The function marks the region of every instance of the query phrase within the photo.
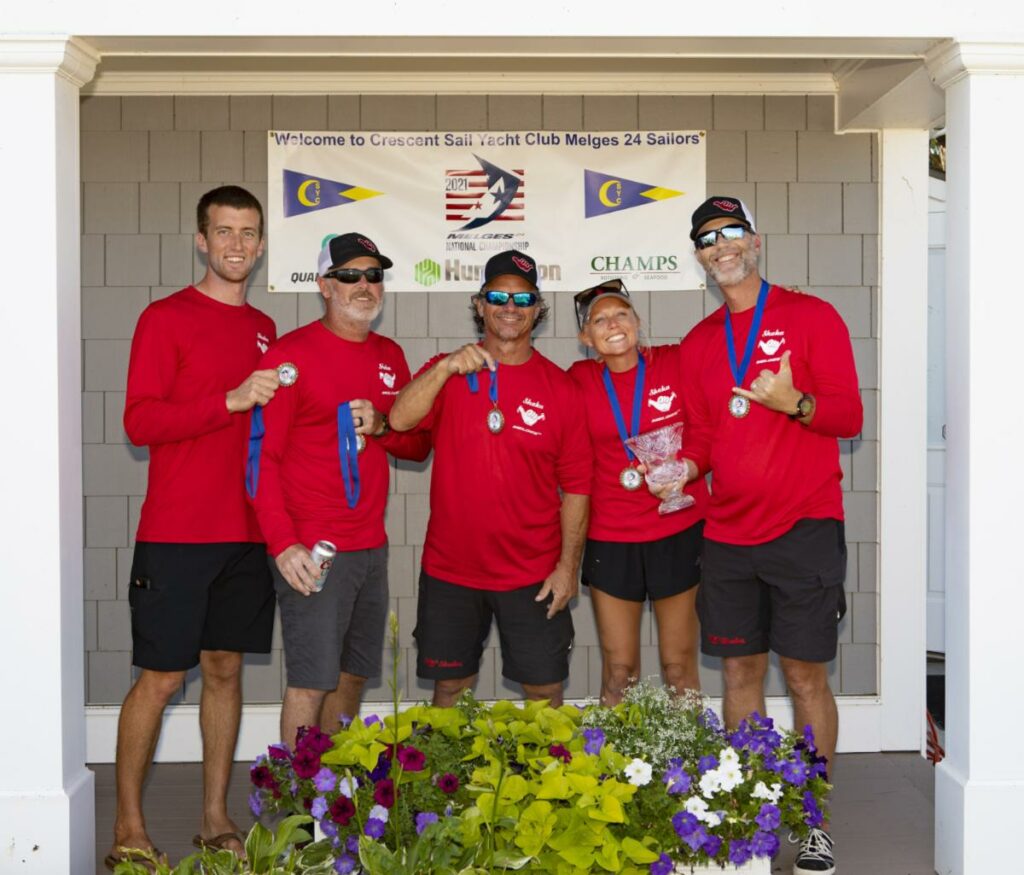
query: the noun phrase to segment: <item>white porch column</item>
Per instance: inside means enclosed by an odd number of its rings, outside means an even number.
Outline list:
[[[93,774],[85,768],[84,712],[81,427],[79,88],[93,76],[98,57],[86,45],[64,37],[42,39],[0,39],[0,115],[5,129],[0,142],[0,192],[4,193],[0,259],[3,266],[0,325],[5,372],[0,419],[0,464],[3,468],[0,510],[0,586],[4,595],[0,615],[0,750],[4,751],[3,777],[0,781],[0,872],[95,873]]]
[[[947,93],[947,430],[946,759],[938,768],[936,786],[936,871],[942,875],[1007,872],[1020,867],[1019,854],[1012,849],[1024,804],[1024,759],[1018,754],[1014,736],[1024,721],[1024,685],[1021,680],[1021,619],[1024,615],[1024,553],[1021,549],[1024,490],[1024,404],[1019,386],[1024,307],[1020,276],[1021,233],[1016,213],[1024,199],[1024,176],[1020,166],[1024,127],[1024,45],[950,43],[927,59],[934,79]]]

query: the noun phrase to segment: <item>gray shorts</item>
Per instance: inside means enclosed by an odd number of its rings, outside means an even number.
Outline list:
[[[387,569],[388,547],[378,548],[337,553],[321,592],[306,597],[295,591],[281,575],[272,556],[269,560],[281,616],[288,687],[332,691],[337,687],[340,671],[369,679],[381,673],[383,643],[389,606]]]

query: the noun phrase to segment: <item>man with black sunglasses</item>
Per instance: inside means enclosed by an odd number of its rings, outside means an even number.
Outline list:
[[[836,657],[838,625],[846,609],[844,590],[846,559],[838,439],[859,433],[863,414],[849,333],[839,314],[826,301],[768,284],[757,272],[761,241],[748,207],[736,197],[712,196],[693,212],[691,234],[697,259],[720,289],[726,303],[691,330],[681,345],[681,371],[690,384],[684,396],[689,424],[685,454],[712,476],[698,604],[703,652],[722,657],[725,722],[731,729],[753,711],[765,715],[764,687],[769,651],[777,652],[793,705],[795,727],[811,726],[823,769],[833,762],[839,718],[828,680],[828,663]],[[831,875],[835,870],[832,839],[818,822],[801,842],[793,875]]]
[[[492,619],[498,621],[504,678],[522,684],[527,699],[547,699],[557,707],[562,701],[574,626],[566,608],[578,590],[578,569],[586,530],[590,487],[590,449],[579,392],[566,373],[532,347],[532,333],[549,309],[539,293],[537,265],[528,255],[512,250],[495,255],[486,263],[480,292],[472,296],[471,309],[483,341],[431,359],[401,393],[390,415],[394,429],[429,430],[434,446],[430,518],[422,559],[417,616],[418,676],[434,680],[434,705],[450,706],[475,682]]]
[[[383,305],[384,271],[393,264],[366,235],[350,233],[330,238],[318,258],[318,286],[326,307],[324,317],[286,335],[265,355],[261,366],[280,372],[283,387],[253,427],[247,483],[268,548],[281,615],[287,678],[281,717],[282,740],[294,746],[298,727],[317,725],[329,733],[337,730],[340,715],[355,718],[366,679],[379,675],[388,606],[387,547],[384,520],[389,479],[388,455],[420,461],[429,454],[429,435],[391,433],[386,414],[411,376],[401,347],[370,330]],[[325,580],[318,581],[322,571],[310,552],[319,541],[328,541],[338,549]]]

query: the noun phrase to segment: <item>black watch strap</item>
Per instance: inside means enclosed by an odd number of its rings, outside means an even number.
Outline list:
[[[797,403],[795,412],[788,414],[791,419],[797,420],[805,416],[810,412],[809,409],[805,409],[805,406],[808,407],[813,403],[813,397],[807,393],[803,393]]]

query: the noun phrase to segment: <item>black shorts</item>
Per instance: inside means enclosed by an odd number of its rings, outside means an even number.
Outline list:
[[[628,601],[644,602],[648,598],[656,600],[677,595],[699,585],[701,574],[701,556],[703,540],[703,520],[680,532],[657,540],[645,542],[613,542],[587,539],[582,566],[582,582],[611,596]]]
[[[265,653],[270,652],[275,604],[271,577],[266,561],[266,545],[253,543],[180,544],[137,541],[134,553],[129,591],[133,645],[133,664],[141,668],[162,671],[185,671],[198,664],[201,650],[218,650]]]
[[[502,675],[512,681],[532,686],[563,682],[568,676],[568,660],[574,633],[571,615],[567,607],[548,620],[546,613],[551,600],[535,602],[542,583],[508,591],[481,590],[442,581],[421,571],[419,583],[417,623],[414,633],[418,648],[417,675],[422,678],[436,680],[468,677],[478,673],[484,643],[489,635],[492,618],[497,620],[502,656]]]
[[[767,543],[750,546],[732,545],[705,539],[702,584],[696,602],[701,625],[701,650],[705,654],[729,657],[756,654],[772,651],[786,657],[811,662],[828,662],[836,656],[838,623],[846,612],[844,584],[847,554],[843,522],[832,519],[802,519],[786,533]]]

